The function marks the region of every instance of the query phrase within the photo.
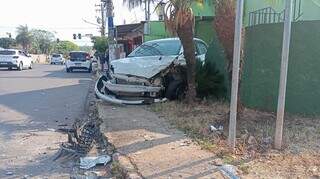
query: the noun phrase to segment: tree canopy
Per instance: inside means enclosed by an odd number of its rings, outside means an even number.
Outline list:
[[[27,25],[21,25],[17,27],[17,33],[18,35],[16,37],[16,42],[21,45],[24,50],[28,51],[29,48],[32,42],[32,36]]]
[[[15,46],[16,42],[15,39],[11,38],[0,38],[0,47],[3,48],[7,49],[9,48],[13,48],[11,47]]]
[[[33,39],[32,42],[32,48],[31,48],[33,53],[36,53],[49,54],[53,47],[54,39],[55,37],[53,33],[48,31],[37,29],[33,30],[32,29],[31,34]]]
[[[79,46],[72,42],[68,41],[60,41],[60,42],[55,44],[54,47],[53,53],[54,51],[54,53],[58,53],[66,55],[71,51],[73,51],[80,50]]]
[[[108,48],[108,38],[106,37],[94,37],[93,40],[94,45],[93,48],[94,49],[98,52],[101,53],[105,53]]]

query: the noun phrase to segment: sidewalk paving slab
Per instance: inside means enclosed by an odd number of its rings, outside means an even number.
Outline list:
[[[124,155],[131,161],[133,166],[137,169],[137,173],[144,178],[224,178],[213,163],[211,162],[217,158],[213,153],[203,150],[197,145],[184,135],[184,133],[170,126],[164,119],[149,111],[143,106],[120,106],[99,102],[97,106],[98,108],[99,116],[104,120],[101,129],[109,139],[110,142],[114,144],[120,154]]]

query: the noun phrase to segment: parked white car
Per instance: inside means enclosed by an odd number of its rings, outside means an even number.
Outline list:
[[[0,67],[5,67],[11,70],[14,68],[18,69],[20,71],[24,69],[32,69],[33,65],[33,61],[30,55],[29,55],[23,51],[19,50],[11,49],[3,49],[5,50],[0,50]]]
[[[126,58],[112,61],[111,66],[112,73],[103,76],[97,81],[95,91],[98,97],[107,101],[120,104],[142,104],[162,101],[166,99],[182,99],[187,85],[186,72],[186,61],[183,55],[184,50],[180,41],[178,38],[168,38],[145,42],[136,49]],[[208,45],[202,40],[194,38],[196,58],[200,63],[204,63]]]
[[[53,54],[52,53],[51,58],[50,64],[59,64],[63,65],[65,62],[65,60],[62,54]]]
[[[74,70],[87,70],[90,74],[92,70],[92,58],[89,53],[81,51],[74,51],[69,53],[69,58],[66,62],[66,70],[68,73],[73,71]]]

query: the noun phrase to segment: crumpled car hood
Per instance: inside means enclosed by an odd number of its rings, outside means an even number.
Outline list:
[[[119,74],[132,75],[149,79],[153,77],[160,72],[165,69],[169,67],[175,59],[177,57],[173,56],[148,56],[146,57],[131,57],[112,61],[111,64],[112,65],[114,69],[114,73]]]

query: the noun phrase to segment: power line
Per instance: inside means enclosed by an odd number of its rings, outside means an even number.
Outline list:
[[[67,30],[82,29],[98,29],[95,27],[52,27],[36,26],[30,26],[30,27],[36,29],[34,28],[52,29],[63,30]],[[0,26],[0,28],[13,28],[11,29],[15,28],[14,29],[18,27],[19,26]]]

